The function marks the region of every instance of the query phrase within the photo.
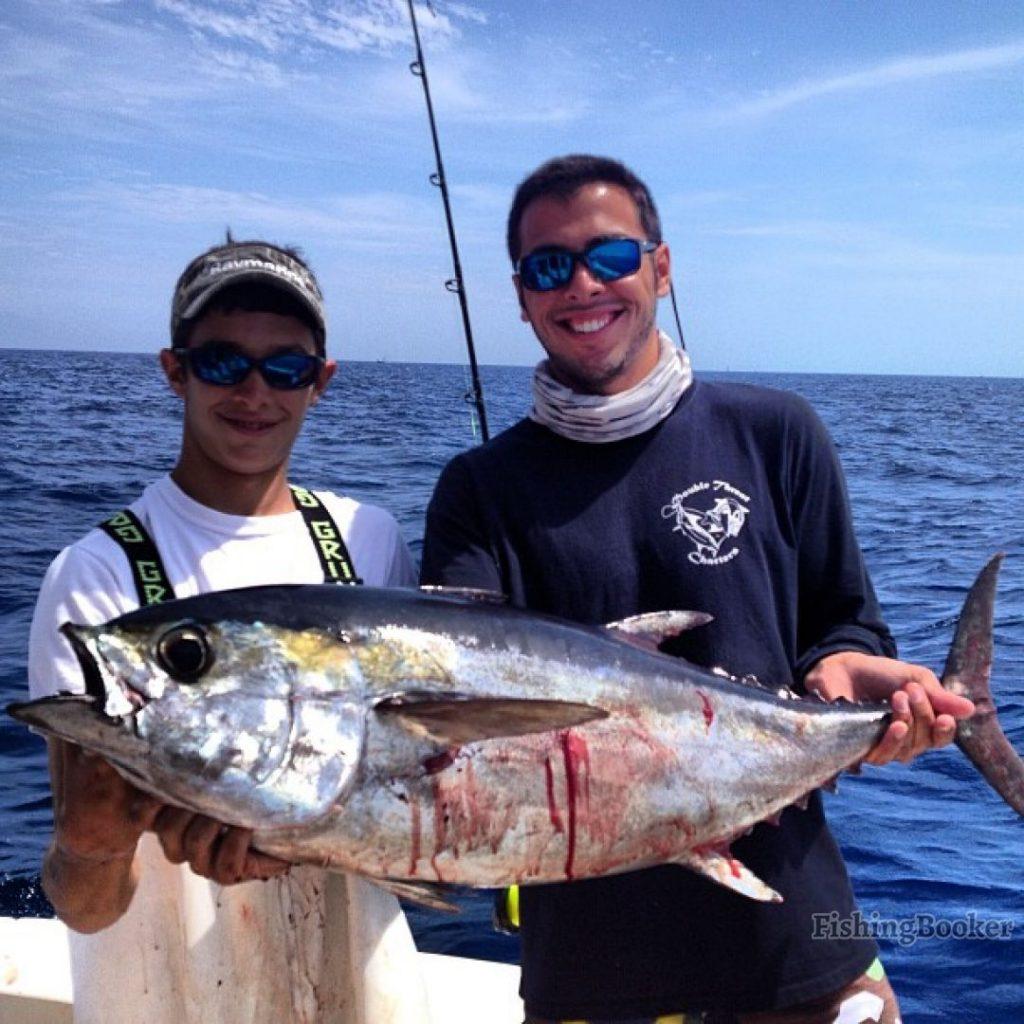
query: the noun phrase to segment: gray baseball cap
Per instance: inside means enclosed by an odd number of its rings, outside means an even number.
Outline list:
[[[192,261],[179,278],[173,295],[170,326],[172,340],[176,338],[182,323],[197,318],[214,297],[227,287],[245,282],[260,283],[291,295],[301,303],[319,329],[318,344],[322,344],[326,331],[323,297],[315,277],[308,267],[288,251],[272,244],[260,241],[230,242],[211,249]]]

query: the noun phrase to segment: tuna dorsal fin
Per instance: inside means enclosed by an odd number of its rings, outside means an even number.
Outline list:
[[[422,585],[417,589],[428,594],[443,597],[450,597],[492,604],[508,604],[508,596],[501,592],[479,588],[432,585]]]
[[[408,690],[384,697],[374,705],[377,715],[392,716],[405,728],[446,746],[454,746],[497,737],[506,737],[566,729],[607,717],[607,711],[584,703],[539,699],[526,699],[480,696],[462,693]]]
[[[450,896],[450,890],[445,886],[428,882],[399,881],[392,879],[366,878],[366,880],[387,891],[398,898],[431,909],[454,914],[460,912],[459,906],[444,897]]]
[[[713,620],[713,616],[707,613],[695,611],[659,611],[640,614],[606,624],[604,628],[622,640],[647,650],[657,650],[660,643],[690,629],[707,624]]]
[[[1024,763],[1010,744],[1000,725],[990,687],[990,676],[993,653],[992,635],[996,581],[1003,555],[998,553],[983,568],[965,599],[942,677],[942,685],[952,692],[968,698],[976,705],[975,715],[958,723],[956,742],[990,784],[1016,812],[1024,817]]]
[[[699,873],[712,881],[744,896],[763,902],[783,902],[782,896],[762,881],[726,849],[706,849],[694,850],[675,858],[675,862]]]

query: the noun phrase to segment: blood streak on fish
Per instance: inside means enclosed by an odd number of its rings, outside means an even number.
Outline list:
[[[421,810],[418,800],[414,797],[409,801],[411,813],[411,843],[410,866],[410,875],[415,877],[417,873],[417,866],[421,853]]]
[[[710,701],[706,694],[700,690],[696,691],[702,702],[702,709],[706,728],[709,732],[714,719],[714,711]]]
[[[586,788],[582,795],[586,803],[586,810],[589,811],[589,788],[590,778],[588,749],[584,741],[569,730],[564,730],[559,734],[564,757],[569,826],[568,831],[565,869],[566,879],[573,880],[573,865],[576,848],[576,832],[579,813],[580,785],[580,767],[584,767]]]
[[[447,829],[448,803],[442,786],[436,777],[433,781],[434,805],[434,852],[431,858],[431,864],[438,881],[443,881],[441,871],[438,865],[438,857],[444,848]]]
[[[565,829],[563,822],[556,803],[554,791],[554,779],[553,770],[550,757],[547,757],[544,764],[546,789],[550,820],[552,825],[557,833],[564,833]]]

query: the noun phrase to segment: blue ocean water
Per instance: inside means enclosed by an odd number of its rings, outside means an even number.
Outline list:
[[[1019,751],[1024,745],[1024,380],[752,374],[713,375],[786,388],[807,396],[832,430],[846,469],[859,535],[884,608],[905,658],[941,669],[963,593],[986,558],[997,549],[1008,553],[999,592],[993,683],[1006,731]],[[891,935],[880,942],[909,1023],[1019,1024],[1024,1017],[1024,823],[989,790],[959,753],[953,750],[843,780],[838,794],[828,798],[829,818],[844,850],[865,920]],[[0,703],[23,698],[28,627],[39,579],[56,550],[123,505],[174,462],[179,436],[178,401],[166,390],[152,355],[0,351],[0,492],[4,535],[0,547]],[[454,366],[367,363],[346,365],[313,415],[295,454],[293,478],[307,486],[332,488],[391,508],[418,556],[426,502],[442,464],[474,441],[465,370]],[[0,718],[0,914],[47,913],[36,873],[50,825],[43,744],[13,722]],[[410,911],[420,948],[514,961],[516,941],[489,930],[489,897],[467,894],[460,917]],[[528,369],[484,366],[482,373],[492,431],[513,423],[527,407]],[[1007,932],[1004,937],[978,937],[973,931]]]

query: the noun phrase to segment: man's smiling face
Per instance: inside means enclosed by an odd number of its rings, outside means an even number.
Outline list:
[[[546,293],[524,289],[517,275],[514,279],[519,296],[523,321],[529,322],[548,355],[549,367],[556,379],[581,393],[616,394],[635,385],[654,368],[660,351],[655,321],[657,299],[669,290],[669,251],[664,244],[642,258],[638,272],[609,283],[601,280],[579,261],[567,286]],[[546,247],[561,247],[578,253],[597,240],[616,238],[646,239],[637,206],[627,191],[619,186],[597,182],[584,185],[567,200],[543,195],[526,205],[519,227],[520,252],[525,255]]]

